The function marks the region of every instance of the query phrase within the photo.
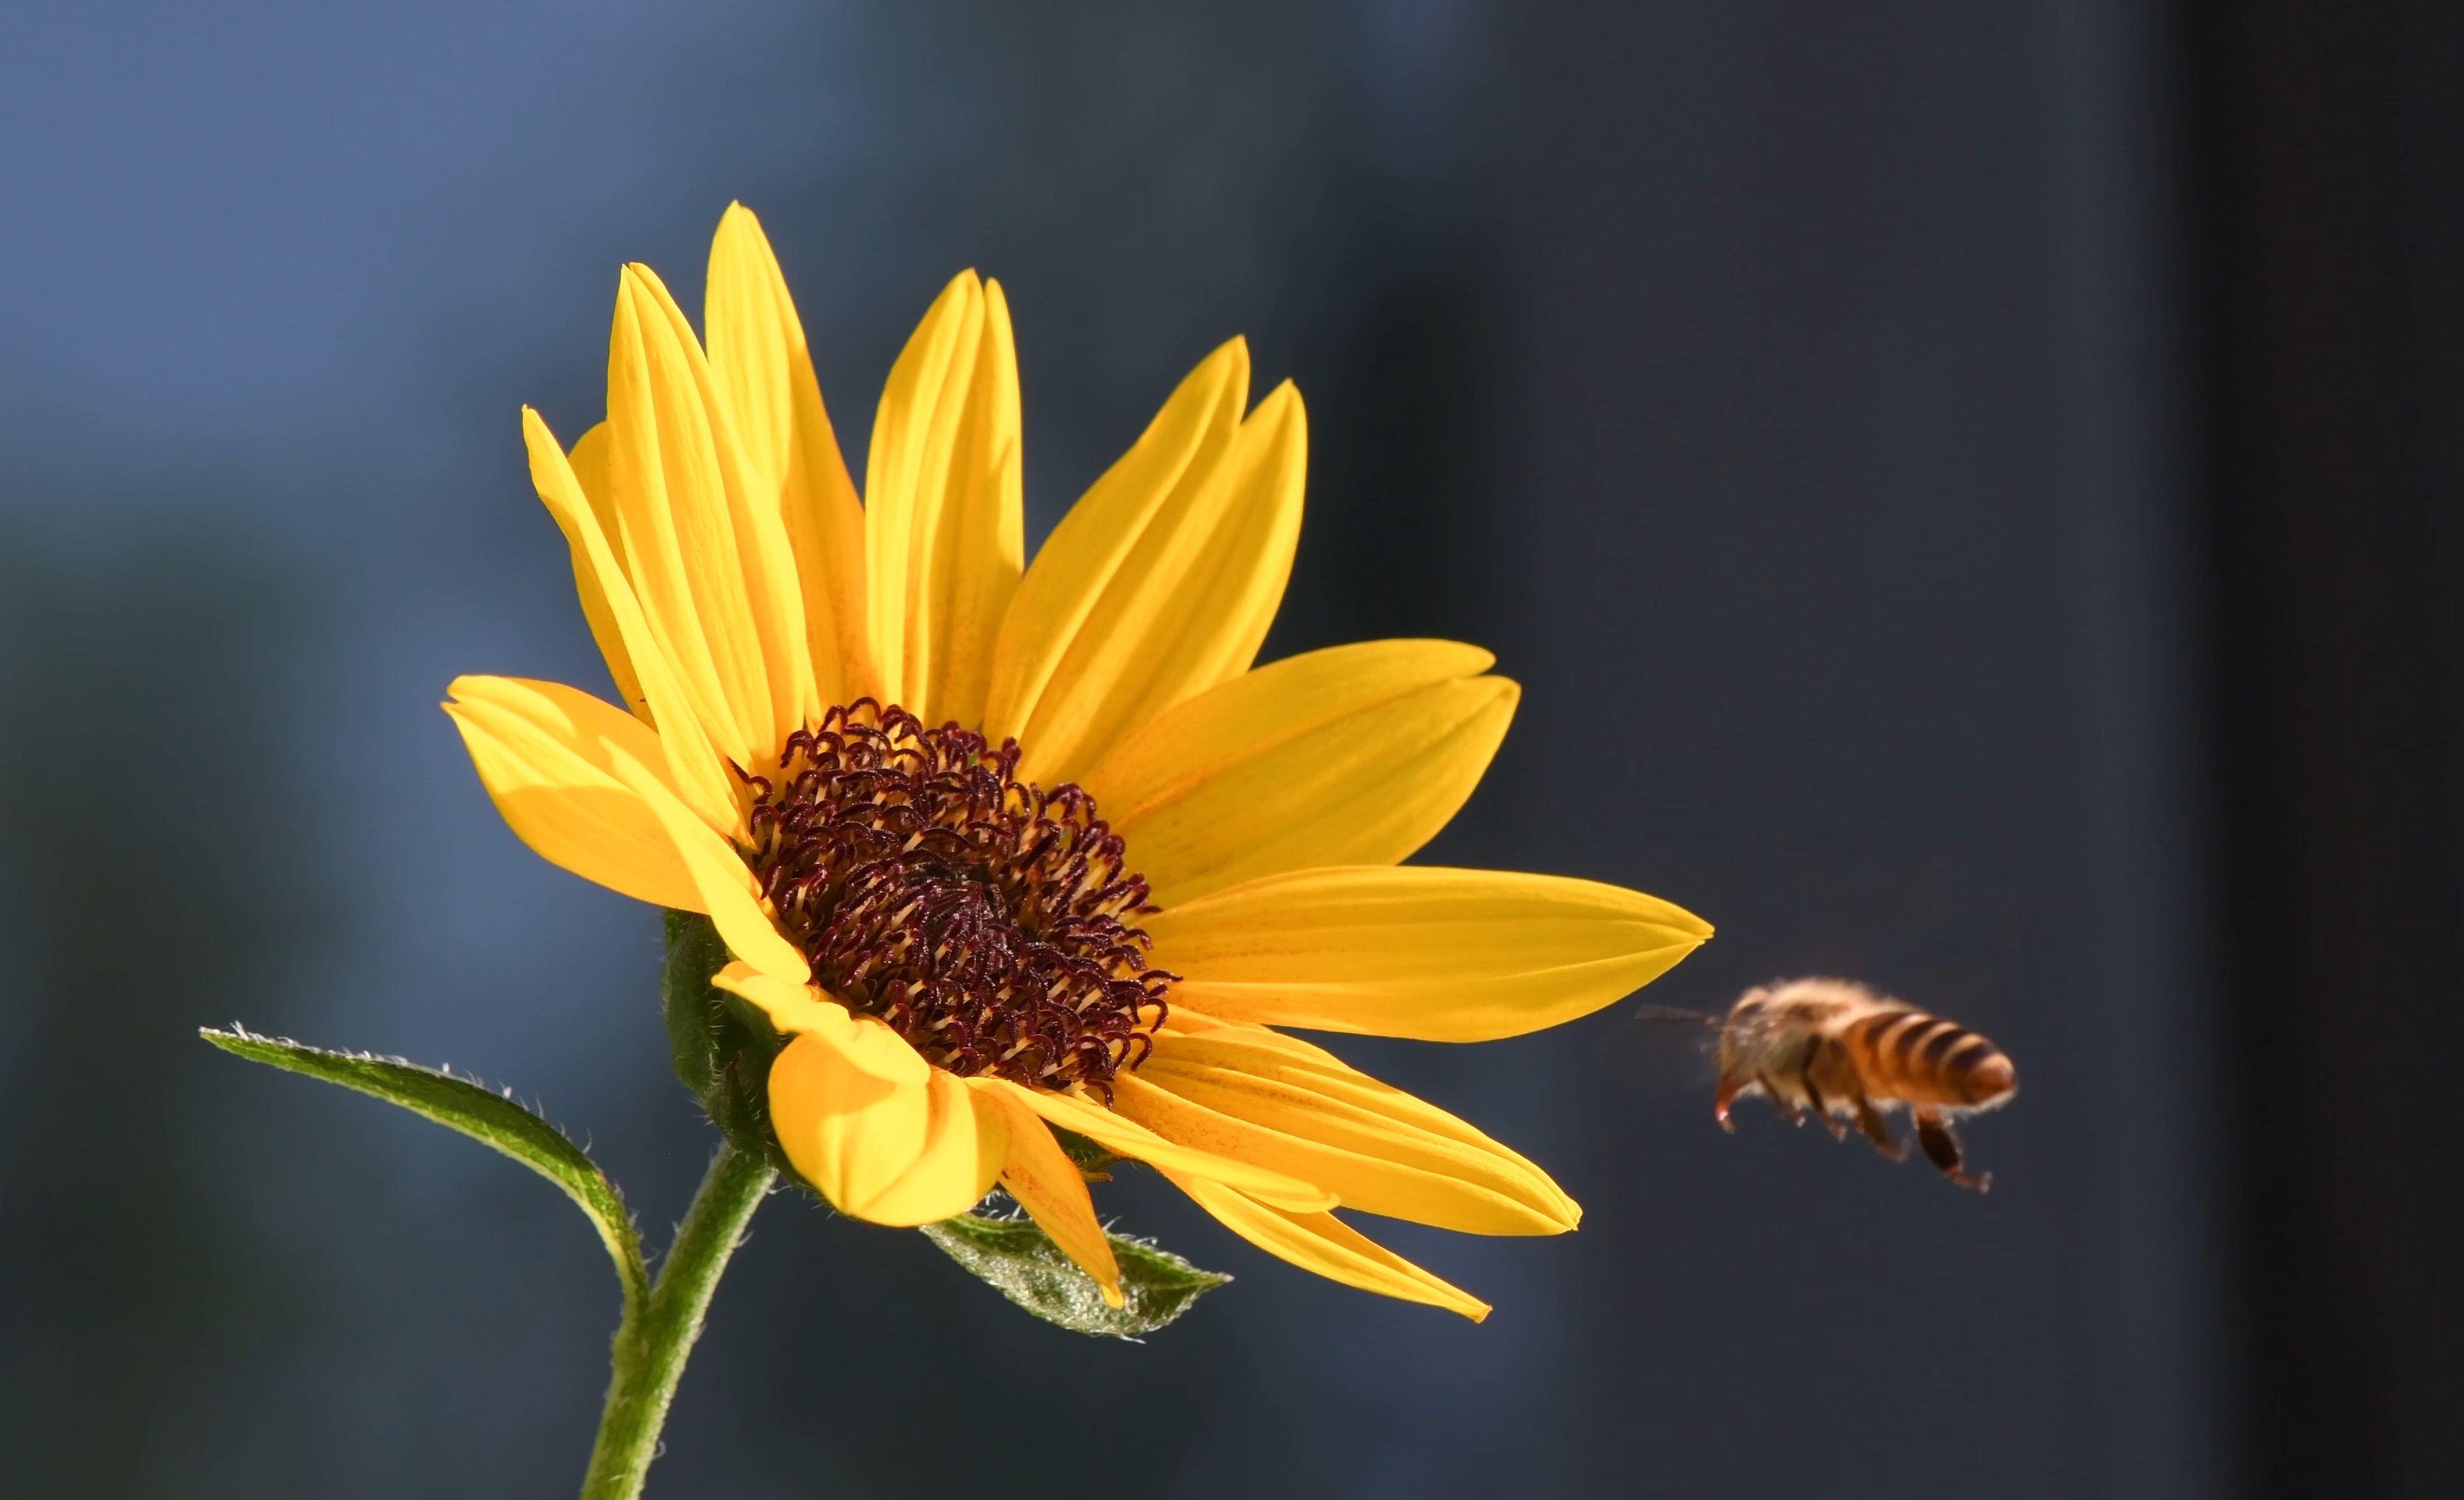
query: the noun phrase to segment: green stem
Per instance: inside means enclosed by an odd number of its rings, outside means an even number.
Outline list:
[[[773,1169],[759,1156],[723,1142],[712,1162],[646,1300],[628,1304],[614,1341],[611,1376],[598,1435],[581,1493],[583,1500],[633,1500],[640,1495],[675,1390],[716,1286],[754,1212],[776,1178]]]

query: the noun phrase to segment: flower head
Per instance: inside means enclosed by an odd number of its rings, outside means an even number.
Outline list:
[[[998,1181],[1115,1298],[1118,1275],[1086,1185],[1055,1128],[1154,1166],[1240,1236],[1335,1281],[1485,1316],[1486,1305],[1364,1238],[1334,1207],[1491,1235],[1570,1230],[1580,1210],[1539,1168],[1457,1117],[1359,1072],[1281,1027],[1468,1042],[1526,1033],[1591,1013],[1661,974],[1709,935],[1699,918],[1650,896],[1586,880],[1401,865],[1461,807],[1503,738],[1518,694],[1478,648],[1441,641],[1374,641],[1252,667],[1289,574],[1301,514],[1306,444],[1302,401],[1287,383],[1249,407],[1247,350],[1237,339],[1205,359],[1023,565],[1018,373],[1001,286],[963,273],[936,299],[892,369],[874,422],[862,502],[841,457],[785,284],[754,215],[730,208],[714,245],[702,339],[647,267],[624,271],[610,342],[607,418],[566,450],[525,409],[533,481],[570,543],[581,604],[626,707],[551,682],[463,676],[447,705],[508,825],[546,859],[629,896],[708,915],[733,958],[712,982],[759,1007],[788,1041],[768,1072],[769,1117],[787,1160],[842,1212],[886,1224],[921,1224],[963,1212]]]

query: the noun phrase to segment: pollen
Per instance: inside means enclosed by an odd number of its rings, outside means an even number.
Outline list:
[[[755,800],[748,813],[752,869],[784,933],[808,958],[815,982],[856,1012],[885,1021],[932,1063],[960,1076],[989,1074],[1049,1091],[1083,1087],[1110,1103],[1112,1076],[1142,1062],[1164,1017],[1171,975],[1149,965],[1150,940],[1135,919],[1150,911],[1148,882],[1126,867],[1124,846],[1075,783],[1045,788],[1017,780],[1015,740],[997,747],[955,724],[930,729],[906,710],[867,699],[829,710],[819,726],[790,736],[772,778],[738,772]]]

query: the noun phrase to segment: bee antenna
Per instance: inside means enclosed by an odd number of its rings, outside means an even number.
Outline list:
[[[1634,1010],[1634,1019],[1646,1021],[1682,1023],[1716,1027],[1720,1023],[1716,1016],[1683,1008],[1645,1004]]]

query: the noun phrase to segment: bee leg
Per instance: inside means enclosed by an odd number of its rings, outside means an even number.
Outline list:
[[[1730,1115],[1730,1109],[1741,1086],[1736,1078],[1724,1074],[1717,1084],[1714,1105],[1715,1120],[1723,1131],[1734,1135],[1736,1127]]]
[[[1809,1077],[1806,1088],[1812,1100],[1811,1111],[1814,1118],[1827,1128],[1836,1140],[1844,1141],[1848,1128],[1848,1121],[1835,1111],[1838,1108],[1846,1108],[1845,1101],[1827,1101]]]
[[[1836,1140],[1845,1140],[1846,1123],[1834,1114],[1815,1077],[1815,1063],[1821,1058],[1826,1039],[1818,1036],[1810,1039],[1799,1066],[1799,1074],[1813,1115],[1830,1131]]]
[[[1756,1080],[1764,1094],[1771,1103],[1775,1111],[1782,1114],[1793,1123],[1801,1127],[1804,1122],[1805,1114],[1803,1106],[1787,1098],[1774,1085],[1767,1073],[1757,1073]]]
[[[1826,1101],[1811,1075],[1807,1074],[1803,1079],[1804,1088],[1809,1100],[1808,1111],[1812,1117],[1831,1130],[1836,1138],[1844,1138],[1844,1126],[1831,1114]],[[1799,1123],[1804,1118],[1800,1114]]]
[[[1919,1141],[1928,1158],[1954,1183],[1983,1192],[1990,1189],[1991,1174],[1970,1175],[1962,1170],[1962,1152],[1947,1119],[1932,1110],[1918,1110],[1916,1115]]]
[[[1866,1137],[1874,1143],[1879,1152],[1894,1161],[1905,1159],[1905,1143],[1893,1137],[1883,1117],[1867,1098],[1859,1093],[1853,1101],[1858,1127]]]

